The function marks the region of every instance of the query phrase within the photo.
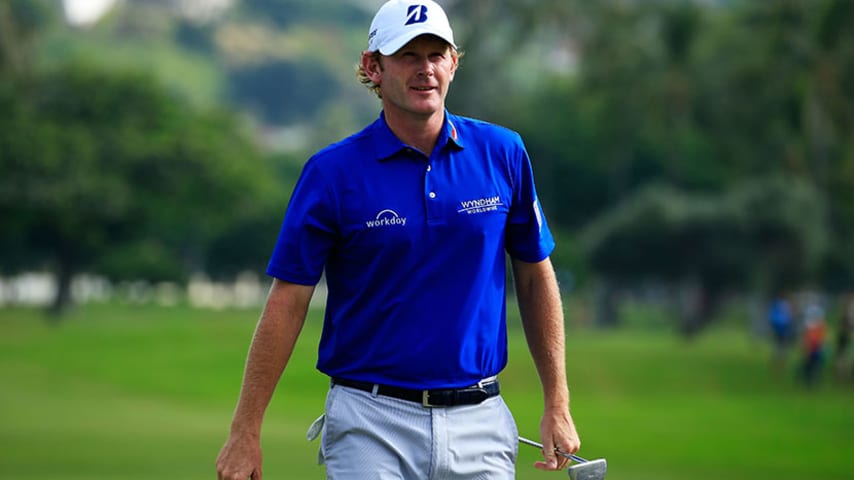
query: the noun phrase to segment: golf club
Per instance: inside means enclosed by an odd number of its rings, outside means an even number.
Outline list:
[[[563,452],[556,450],[556,453],[577,463],[567,468],[567,473],[570,479],[575,480],[604,480],[607,470],[607,461],[603,458],[589,461],[576,455]],[[542,450],[544,445],[522,437],[518,437],[519,442],[525,444],[536,447]]]

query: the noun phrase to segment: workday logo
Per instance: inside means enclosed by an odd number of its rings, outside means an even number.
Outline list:
[[[419,23],[423,23],[427,21],[427,12],[428,8],[424,5],[412,5],[408,7],[407,16],[407,20],[405,25],[411,25]]]
[[[365,222],[368,228],[386,227],[393,226],[405,226],[407,221],[406,217],[401,217],[394,210],[386,209],[378,213],[375,219],[369,220]]]

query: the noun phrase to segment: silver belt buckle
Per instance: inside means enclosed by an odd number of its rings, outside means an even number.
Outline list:
[[[429,403],[429,391],[427,390],[423,390],[422,393],[422,406],[426,408],[435,408],[435,406]]]

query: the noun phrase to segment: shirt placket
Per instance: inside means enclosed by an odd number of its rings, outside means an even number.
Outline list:
[[[424,193],[426,217],[428,225],[444,224],[446,220],[442,214],[442,198],[447,182],[443,177],[442,162],[448,163],[446,158],[439,159],[436,152],[427,159],[424,177]]]

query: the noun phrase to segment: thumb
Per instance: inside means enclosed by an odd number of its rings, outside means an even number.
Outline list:
[[[542,452],[544,461],[538,462],[535,463],[535,467],[545,470],[556,470],[558,466],[558,463],[554,446],[553,442],[547,442],[549,443],[544,443]]]

